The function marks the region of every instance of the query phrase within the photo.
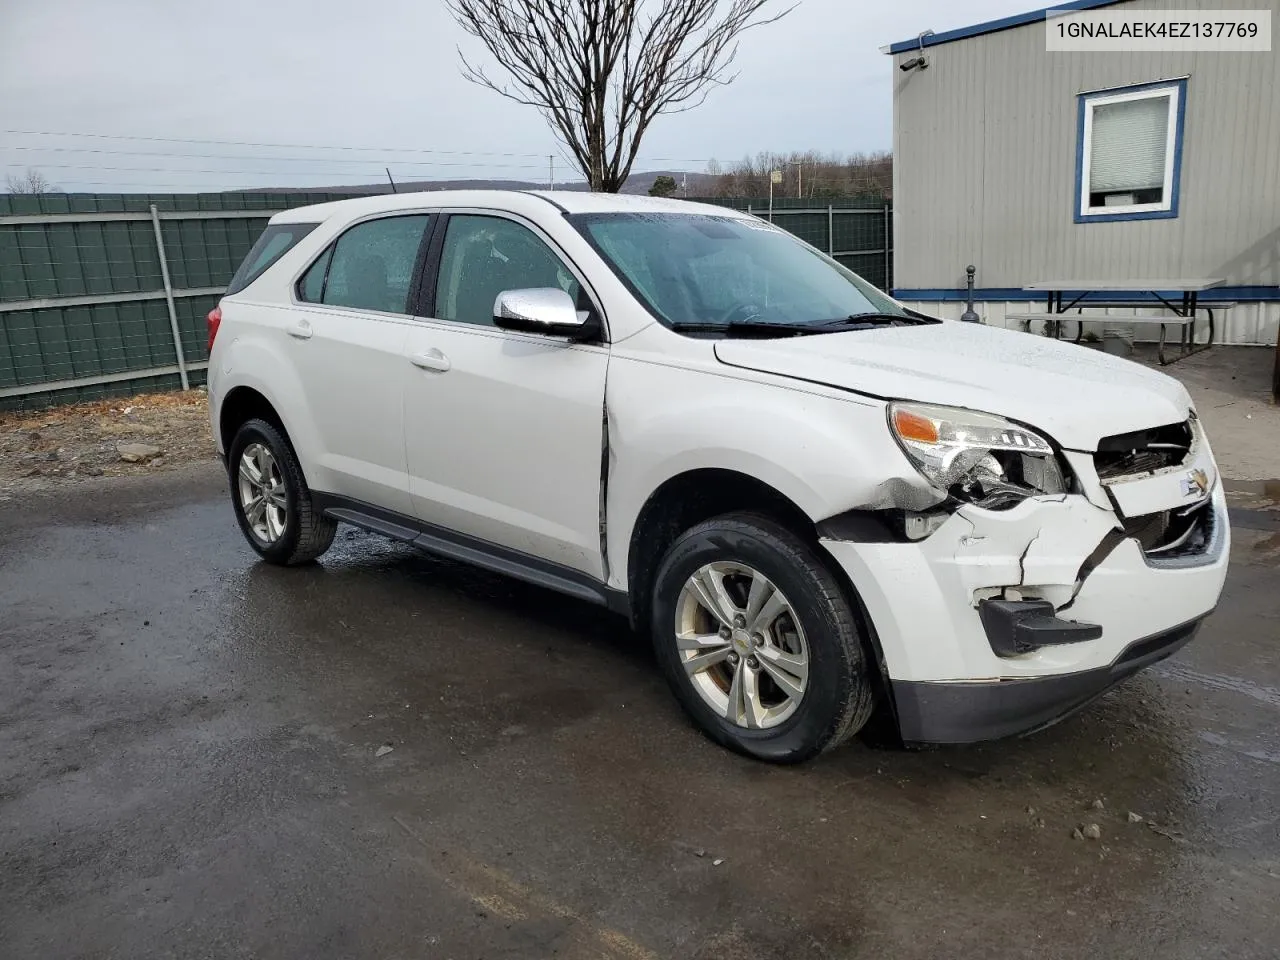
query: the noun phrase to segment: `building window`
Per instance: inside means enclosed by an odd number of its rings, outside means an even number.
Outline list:
[[[1075,222],[1177,217],[1180,163],[1186,80],[1180,80],[1079,95]]]

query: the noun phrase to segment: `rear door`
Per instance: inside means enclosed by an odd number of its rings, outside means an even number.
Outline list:
[[[408,334],[405,355],[411,370],[405,393],[405,438],[410,487],[415,513],[425,522],[603,579],[600,518],[604,395],[609,353],[607,344],[576,344],[546,336],[500,330],[493,325],[493,303],[501,290],[557,286],[573,295],[582,308],[598,309],[575,269],[531,223],[491,212],[458,213],[448,216],[434,261],[437,280],[425,288],[421,317]]]
[[[407,214],[370,219],[348,227],[304,273],[295,292],[298,303],[286,325],[292,358],[301,378],[308,409],[322,443],[311,486],[406,515],[412,512],[406,468],[402,390],[405,378],[404,349],[413,322],[408,315],[409,292],[416,287],[432,218],[430,214]]]

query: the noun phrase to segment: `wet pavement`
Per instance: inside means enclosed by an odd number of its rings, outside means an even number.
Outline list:
[[[1106,957],[1276,957],[1280,949],[1280,539],[1262,487],[1237,513],[1233,565],[1220,609],[1190,646],[1071,719],[1034,737],[973,748],[905,752],[856,742],[800,769],[763,766],[713,747],[686,724],[644,644],[610,614],[515,582],[458,567],[346,528],[320,566],[286,571],[259,565],[237,531],[215,466],[165,476],[98,483],[0,506],[0,957],[601,958]],[[1073,839],[1072,830],[1094,822],[1102,839]]]

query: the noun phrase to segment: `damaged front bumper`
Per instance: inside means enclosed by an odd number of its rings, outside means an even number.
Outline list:
[[[1202,621],[1198,619],[1131,644],[1110,666],[1056,675],[1003,680],[938,682],[891,681],[900,734],[905,742],[930,743],[970,743],[1032,732],[1050,725],[1083,708],[1120,681],[1175,652],[1194,637]]]
[[[1225,579],[1229,544],[1225,498],[1215,473],[1195,548],[1166,555],[1149,552],[1128,531],[1111,495],[1095,483],[1082,493],[1029,499],[1011,509],[997,512],[963,505],[924,541],[892,542],[823,538],[822,543],[856,586],[876,633],[904,740],[924,742],[969,742],[1036,730],[1088,702],[1116,682],[1174,651],[1193,636],[1201,620],[1215,607]],[[1040,618],[1016,630],[1017,637],[1032,638],[1016,648],[1011,639],[1024,614]],[[1144,488],[1144,508],[1158,506],[1159,495]],[[983,603],[994,603],[983,617]]]

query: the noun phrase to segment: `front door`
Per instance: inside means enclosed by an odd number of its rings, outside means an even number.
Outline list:
[[[455,214],[447,221],[431,318],[420,318],[408,335],[405,358],[412,367],[404,405],[407,466],[415,513],[427,523],[603,578],[600,516],[605,382],[609,356],[607,344],[574,344],[545,336],[504,331],[493,326],[493,304],[501,290],[560,286],[582,303],[580,282],[566,263],[531,226],[496,215]]]

